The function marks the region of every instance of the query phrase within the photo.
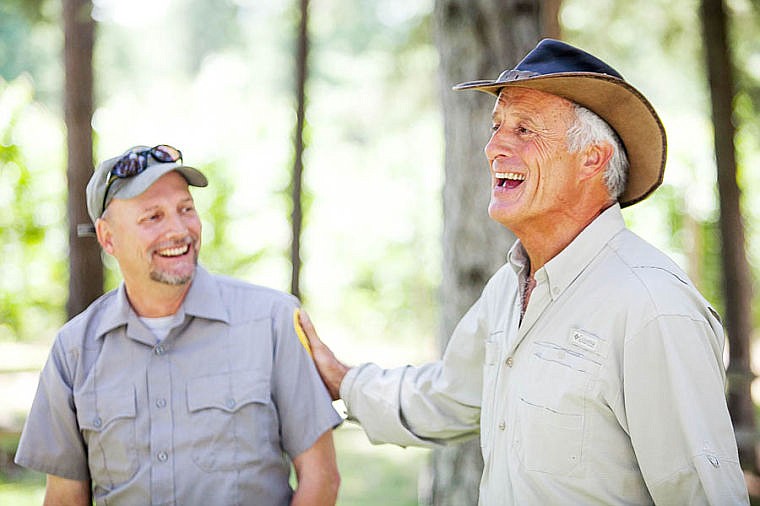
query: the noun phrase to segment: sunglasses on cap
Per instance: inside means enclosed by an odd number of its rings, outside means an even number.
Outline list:
[[[171,146],[162,144],[142,151],[134,151],[126,154],[114,164],[108,174],[108,179],[104,193],[102,209],[104,210],[106,206],[106,202],[109,190],[114,181],[135,176],[141,173],[149,167],[149,157],[160,163],[171,163],[181,161],[182,157],[181,151]]]

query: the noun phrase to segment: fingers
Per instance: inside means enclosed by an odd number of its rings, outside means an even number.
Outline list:
[[[316,331],[310,318],[308,314],[305,309],[301,308],[299,312],[299,316],[300,324],[304,332],[311,343],[318,342],[320,341]]]
[[[333,353],[320,339],[306,311],[301,308],[298,316],[301,329],[306,336],[313,354],[312,356],[318,371],[333,400],[340,398],[340,385],[347,372],[349,367],[338,360]]]

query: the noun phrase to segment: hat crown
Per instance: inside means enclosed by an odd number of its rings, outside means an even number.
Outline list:
[[[583,72],[604,74],[623,79],[622,75],[613,68],[598,58],[580,49],[560,41],[552,39],[544,39],[518,63],[514,71],[529,72],[541,75],[574,72]]]

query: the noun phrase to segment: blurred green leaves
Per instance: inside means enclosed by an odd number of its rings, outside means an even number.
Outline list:
[[[405,342],[435,333],[440,256],[442,161],[443,143],[438,98],[437,55],[429,37],[432,0],[323,1],[312,5],[312,71],[307,119],[308,148],[305,160],[306,208],[303,289],[313,314],[343,328],[347,334],[372,339],[392,335]],[[103,0],[95,3],[98,28],[96,55],[97,108],[93,123],[97,140],[96,161],[137,143],[166,142],[177,145],[210,176],[211,185],[194,193],[204,220],[204,243],[200,260],[210,269],[287,290],[289,240],[287,178],[292,152],[292,48],[296,18],[291,4],[253,0],[125,2]],[[60,124],[61,34],[57,22],[58,3],[52,0],[10,0],[0,5],[0,110],[0,253],[1,337],[37,336],[29,321],[46,321],[45,329],[61,324],[65,279],[63,131]],[[665,185],[655,196],[625,213],[633,229],[671,254],[691,274],[711,301],[720,307],[714,168],[695,0],[611,2],[603,0],[564,0],[562,14],[566,39],[608,59],[652,100],[664,120],[670,141]],[[756,1],[732,3],[737,64],[742,76],[735,112],[750,254],[756,268],[760,268],[760,235],[755,231],[760,212],[756,197],[760,173],[747,169],[760,163],[759,79],[760,43],[754,35],[760,22]],[[106,257],[108,288],[120,280],[114,262]],[[48,316],[33,318],[28,311],[40,311]]]
[[[31,126],[39,112],[33,102],[33,85],[28,76],[23,75],[10,83],[0,79],[0,259],[0,339],[43,338],[62,317],[65,298],[65,246],[63,218],[65,214],[64,201],[63,171],[56,177],[47,177],[50,168],[33,164],[15,141],[21,131]]]

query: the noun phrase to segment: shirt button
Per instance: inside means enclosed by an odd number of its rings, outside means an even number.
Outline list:
[[[155,404],[158,408],[162,408],[166,406],[167,404],[167,403],[166,399],[162,398],[160,399],[158,399]]]
[[[162,462],[166,462],[168,459],[168,454],[164,451],[162,451],[157,454],[157,459]]]
[[[97,417],[93,420],[93,424],[96,428],[100,428],[102,425],[102,419],[99,417]]]
[[[231,409],[235,407],[236,403],[234,399],[230,398],[229,397],[226,401],[226,404],[227,408]]]
[[[513,357],[508,357],[505,362],[506,366],[511,367],[512,367],[514,362]]]
[[[506,423],[503,421],[501,421],[498,426],[499,430],[505,431],[504,430],[506,429]]]
[[[154,353],[159,356],[165,353],[165,347],[164,349],[163,345],[157,345],[154,350]]]

